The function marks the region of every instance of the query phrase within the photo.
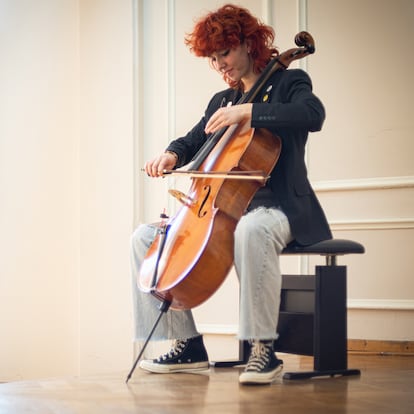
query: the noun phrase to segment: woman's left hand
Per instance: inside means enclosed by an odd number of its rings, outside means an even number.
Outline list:
[[[223,128],[234,124],[243,123],[250,127],[252,112],[252,103],[247,103],[238,105],[219,108],[211,117],[207,123],[205,129],[206,134],[214,133]]]

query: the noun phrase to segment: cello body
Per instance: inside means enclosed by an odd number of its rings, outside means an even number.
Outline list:
[[[138,285],[141,290],[153,294],[161,300],[169,301],[172,309],[190,309],[200,304],[210,297],[224,281],[233,264],[234,231],[239,220],[256,192],[264,183],[253,180],[249,180],[241,184],[239,180],[211,178],[194,178],[187,196],[187,202],[182,205],[176,215],[167,221],[166,226],[165,242],[160,253],[161,238],[157,237],[151,246],[142,265]],[[281,146],[281,139],[264,129],[250,129],[240,134],[241,125],[234,131],[228,131],[233,134],[226,146],[228,151],[213,151],[202,165],[202,171],[249,171],[261,169],[269,174],[274,167],[279,157]],[[156,285],[152,286],[154,269],[157,269]]]

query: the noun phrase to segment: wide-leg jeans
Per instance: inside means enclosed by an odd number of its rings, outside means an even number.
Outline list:
[[[242,216],[235,229],[234,264],[240,286],[240,302],[239,339],[243,340],[260,339],[278,339],[277,326],[279,313],[281,284],[281,274],[279,258],[282,250],[292,239],[290,228],[286,215],[279,208],[266,208],[260,207]],[[157,234],[157,226],[150,224],[142,224],[137,227],[131,238],[131,262],[135,341],[139,342],[146,339],[160,313],[159,307],[160,301],[151,295],[140,291],[137,286],[137,279],[141,264],[145,257],[147,251]],[[168,310],[161,319],[152,337],[153,340],[176,339],[185,339],[199,335],[191,310],[184,311]]]

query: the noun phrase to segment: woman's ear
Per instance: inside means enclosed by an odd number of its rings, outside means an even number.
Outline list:
[[[247,53],[250,54],[251,52],[251,47],[252,43],[250,39],[248,39],[245,41],[246,49]]]

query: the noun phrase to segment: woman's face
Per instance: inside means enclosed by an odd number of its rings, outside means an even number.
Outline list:
[[[225,77],[237,82],[245,80],[252,76],[253,72],[253,62],[249,55],[247,43],[246,42],[236,47],[217,51],[210,56],[210,60],[213,67]]]

